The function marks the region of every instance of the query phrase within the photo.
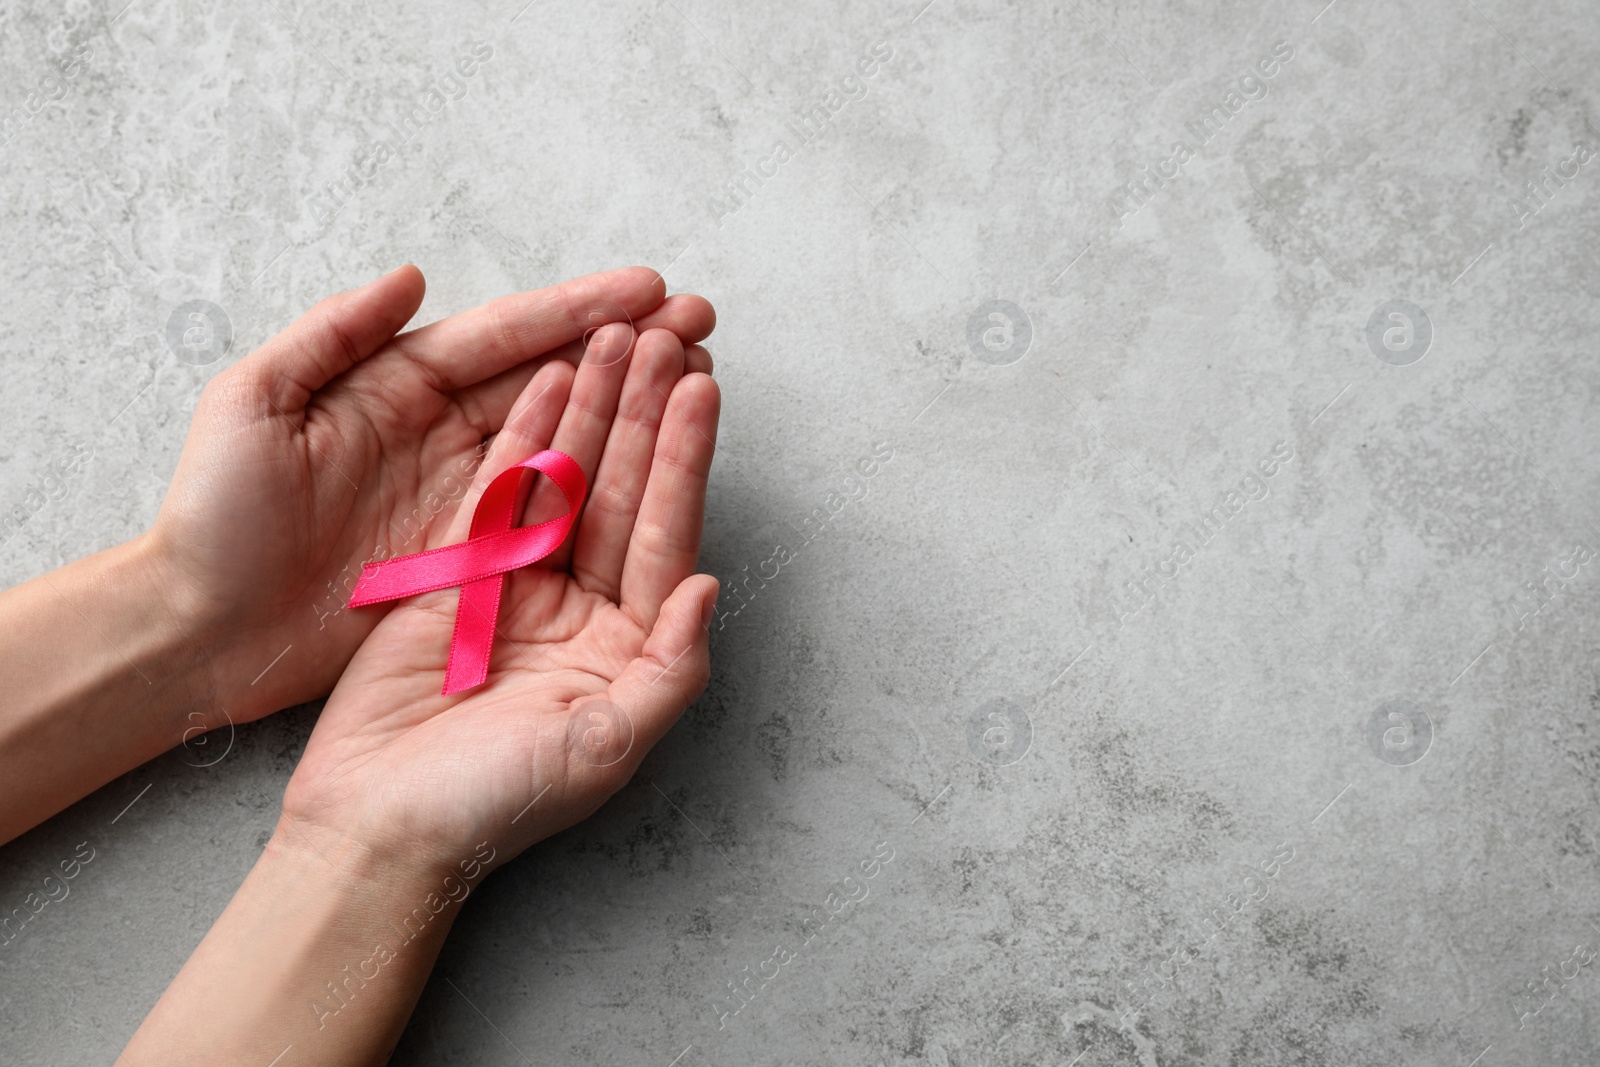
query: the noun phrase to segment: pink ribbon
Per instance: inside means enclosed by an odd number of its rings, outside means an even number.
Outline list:
[[[586,493],[586,480],[577,462],[561,451],[545,450],[503,471],[489,483],[475,509],[468,541],[365,565],[351,597],[350,607],[359,607],[460,585],[461,589],[442,693],[446,695],[479,685],[486,679],[506,573],[542,559],[559,547],[574,524]],[[568,513],[537,525],[512,528],[525,500],[525,471],[541,472],[553,480],[567,499]]]

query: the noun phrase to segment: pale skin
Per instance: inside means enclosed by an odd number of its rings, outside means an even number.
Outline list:
[[[0,594],[0,620],[28,618],[0,652],[0,680],[17,698],[0,711],[0,840],[8,839],[184,737],[196,720],[242,722],[332,691],[286,792],[277,828],[249,877],[124,1050],[120,1063],[382,1064],[393,1048],[464,897],[489,872],[535,842],[586,818],[621,786],[709,678],[708,628],[718,582],[695,571],[720,401],[702,341],[715,319],[700,297],[665,297],[659,276],[637,267],[509,298],[398,336],[421,302],[422,275],[409,266],[325,303],[208,386],[158,521],[145,536]],[[574,532],[550,558],[508,576],[487,682],[447,697],[440,694],[458,595],[451,589],[377,607],[328,612],[326,584],[371,559],[465,540],[476,500],[493,475],[544,447],[574,456],[590,486]],[[523,519],[538,522],[565,510],[559,492],[538,478]],[[482,457],[465,495],[442,505],[435,485]],[[249,682],[285,645],[293,648],[253,686]],[[396,519],[427,519],[414,540]]]

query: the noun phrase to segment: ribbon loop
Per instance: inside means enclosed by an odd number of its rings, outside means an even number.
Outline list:
[[[586,480],[577,462],[563,452],[547,449],[506,469],[490,481],[475,509],[468,541],[365,565],[349,602],[355,608],[459,585],[461,590],[443,689],[445,695],[479,685],[486,680],[506,573],[547,557],[562,544],[575,522],[586,493]],[[524,498],[522,490],[527,470],[545,474],[560,488],[569,506],[566,515],[532,526],[512,528]]]

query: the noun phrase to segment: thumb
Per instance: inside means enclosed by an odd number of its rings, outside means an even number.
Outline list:
[[[609,688],[608,699],[632,721],[635,753],[639,759],[659,740],[704,689],[710,677],[709,625],[720,584],[712,575],[700,574],[685,578],[663,603],[655,624],[638,658],[634,659]]]
[[[239,364],[240,372],[281,412],[301,411],[314,392],[367,357],[392,338],[415,315],[424,294],[425,281],[418,267],[408,264],[361,287],[325,299]]]

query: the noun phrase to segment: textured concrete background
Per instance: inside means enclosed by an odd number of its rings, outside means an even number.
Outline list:
[[[699,0],[316,5],[74,0],[0,10],[4,260],[0,265],[0,507],[27,517],[0,557],[10,583],[135,534],[153,518],[202,383],[325,294],[411,260],[430,278],[424,320],[590,270],[643,261],[716,302],[724,422],[704,564],[730,581],[710,689],[613,804],[490,878],[467,906],[395,1059],[402,1064],[1331,1064],[1588,1064],[1600,1045],[1600,836],[1600,536],[1596,455],[1600,10],[1589,0],[1087,2],[1067,10],[967,0],[738,6]],[[304,707],[238,731],[225,755],[180,750],[124,778],[2,851],[0,908],[13,908],[81,841],[95,852],[76,882],[0,953],[0,1062],[108,1064],[252,864],[317,711]],[[187,300],[212,301],[233,331],[225,357],[167,344],[168,318]],[[379,167],[372,151],[418,105],[429,119]]]

